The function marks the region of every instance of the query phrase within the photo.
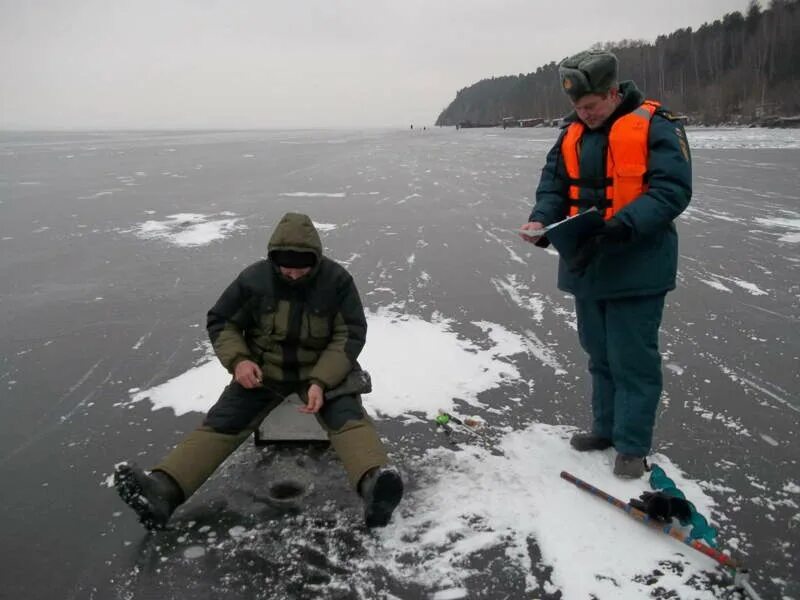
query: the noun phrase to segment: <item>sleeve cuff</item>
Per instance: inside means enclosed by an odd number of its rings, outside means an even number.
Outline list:
[[[233,374],[237,365],[243,361],[247,360],[255,362],[251,356],[247,355],[237,355],[230,363],[228,370],[231,374]]]
[[[319,386],[323,391],[323,392],[327,390],[329,386],[326,385],[325,382],[315,378],[311,378],[310,380],[310,384],[315,384]]]

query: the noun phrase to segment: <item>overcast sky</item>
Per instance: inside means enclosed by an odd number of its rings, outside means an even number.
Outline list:
[[[638,0],[573,0],[566,2],[508,0],[0,0],[0,128],[242,128],[430,125],[459,89],[487,77],[531,72],[542,65],[584,49],[596,42],[634,38],[652,41],[659,34],[712,21],[733,10],[745,11],[749,0],[675,0],[650,6]]]

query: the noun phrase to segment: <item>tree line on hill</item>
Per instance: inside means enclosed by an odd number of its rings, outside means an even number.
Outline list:
[[[698,124],[746,123],[774,124],[793,121],[780,118],[800,115],[800,0],[772,0],[764,10],[758,0],[751,1],[745,14],[736,11],[694,30],[690,27],[659,36],[653,43],[642,40],[624,40],[620,42],[595,44],[591,49],[613,51],[620,61],[620,80],[633,79],[646,96],[658,100],[671,110]],[[570,112],[570,104],[560,88],[556,63],[552,62],[531,73],[485,79],[459,91],[453,101],[439,115],[436,125],[479,124],[501,124],[504,117],[525,118],[558,119]]]

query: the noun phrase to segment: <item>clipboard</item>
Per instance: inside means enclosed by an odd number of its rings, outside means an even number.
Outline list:
[[[563,258],[567,259],[574,255],[581,242],[604,226],[605,221],[602,215],[594,206],[590,209],[550,225],[545,229],[547,238]]]

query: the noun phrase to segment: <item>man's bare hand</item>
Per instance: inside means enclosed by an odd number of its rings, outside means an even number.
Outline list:
[[[236,365],[234,372],[234,380],[247,390],[262,386],[262,372],[258,365],[254,362],[249,360],[243,360]]]
[[[531,231],[531,235],[527,235],[523,233],[520,233],[520,237],[527,242],[534,243],[538,241],[541,236],[535,233],[536,231],[544,228],[544,226],[541,222],[533,221],[534,222],[529,222],[520,227],[520,231],[521,230]]]
[[[300,412],[312,414],[319,412],[324,402],[324,393],[322,388],[317,384],[313,383],[308,387],[307,396],[308,400],[306,405],[299,408]]]

